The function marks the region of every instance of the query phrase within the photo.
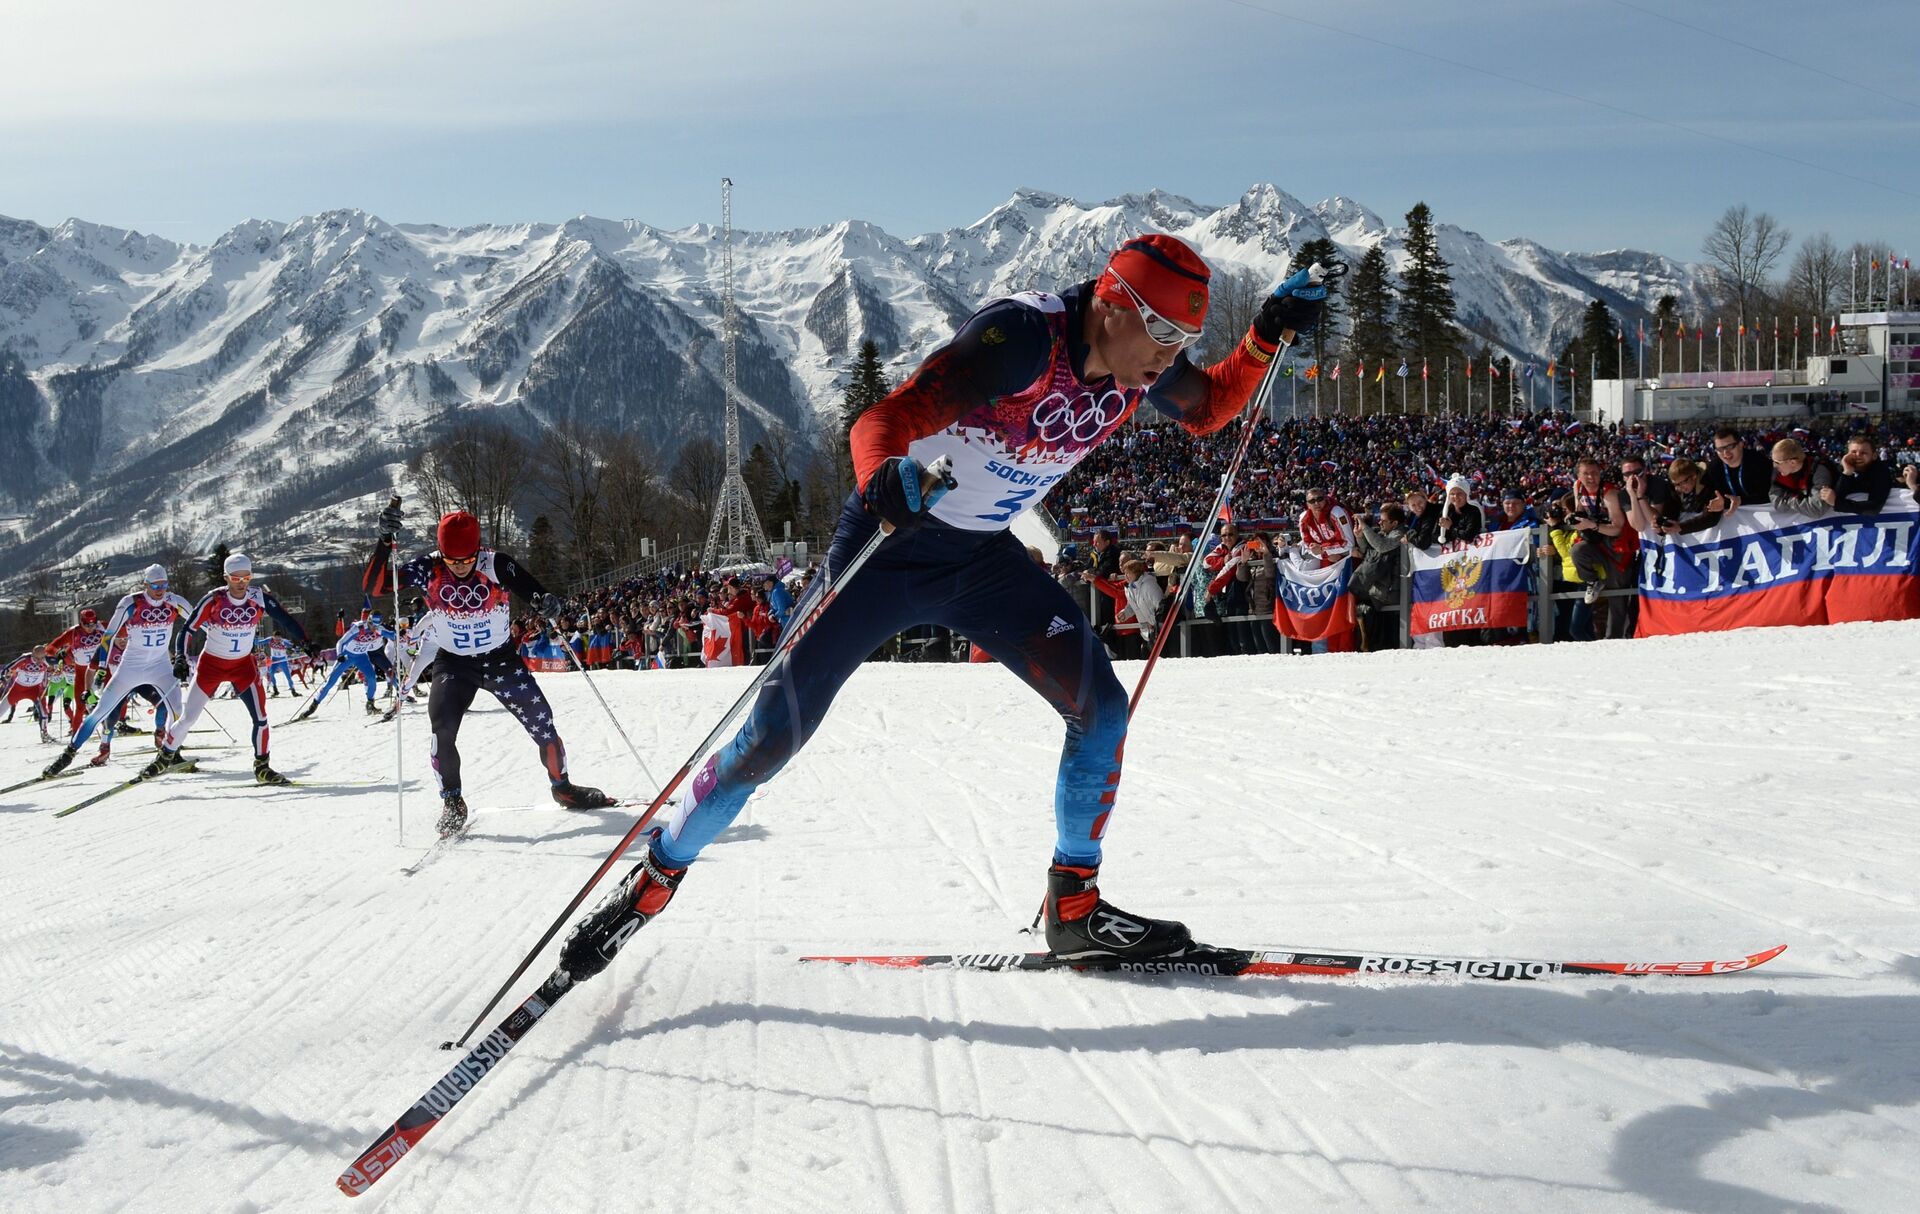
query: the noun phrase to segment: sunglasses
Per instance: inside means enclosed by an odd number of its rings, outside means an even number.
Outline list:
[[[1147,335],[1158,344],[1183,349],[1189,347],[1199,340],[1202,334],[1185,328],[1155,312],[1129,284],[1109,267],[1108,272],[1129,296],[1140,316]]]

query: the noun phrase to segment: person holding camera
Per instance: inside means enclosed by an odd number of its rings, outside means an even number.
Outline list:
[[[1625,589],[1633,585],[1633,568],[1639,540],[1629,521],[1621,487],[1602,482],[1602,466],[1598,460],[1588,456],[1577,463],[1568,523],[1579,534],[1571,554],[1585,586],[1585,601],[1589,606],[1600,603],[1603,590]],[[1604,637],[1612,639],[1630,636],[1630,609],[1623,599],[1617,598],[1607,604]],[[1645,472],[1635,474],[1630,491],[1645,496]]]

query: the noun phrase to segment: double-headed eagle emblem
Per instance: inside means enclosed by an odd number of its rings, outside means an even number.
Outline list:
[[[1463,552],[1444,564],[1441,569],[1441,584],[1450,608],[1456,610],[1464,608],[1469,598],[1474,594],[1483,573],[1482,557],[1474,552]]]

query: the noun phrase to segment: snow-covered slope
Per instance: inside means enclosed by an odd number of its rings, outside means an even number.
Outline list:
[[[0,549],[0,580],[47,562],[110,551],[169,527],[186,546],[266,541],[295,562],[327,553],[342,504],[380,492],[434,427],[485,410],[528,429],[566,417],[637,432],[670,456],[691,436],[720,434],[719,234],[706,224],[676,231],[582,216],[564,223],[448,228],[391,224],[361,211],[336,210],[284,223],[250,220],[201,248],[69,220],[55,229],[0,217],[0,442],[11,454],[0,509],[31,514],[28,541]],[[1327,236],[1353,253],[1383,243],[1396,269],[1405,262],[1401,231],[1348,198],[1307,205],[1271,185],[1257,185],[1229,206],[1211,207],[1158,191],[1092,205],[1025,189],[972,225],[904,240],[857,219],[815,229],[735,234],[746,441],[775,430],[813,436],[821,411],[836,408],[850,358],[864,339],[876,340],[898,378],[986,296],[1091,277],[1116,242],[1146,229],[1189,237],[1215,265],[1275,279],[1299,243]],[[1453,265],[1463,325],[1513,354],[1554,352],[1576,331],[1580,309],[1596,295],[1632,314],[1670,290],[1690,309],[1700,296],[1701,270],[1644,253],[1558,254],[1522,240],[1495,245],[1464,229],[1441,227],[1441,249]]]
[[[310,788],[256,789],[238,751],[56,822],[48,811],[124,775],[135,758],[0,802],[0,1206],[13,1214],[314,1210],[1253,1211],[1910,1211],[1920,1186],[1920,847],[1905,756],[1920,742],[1920,709],[1898,691],[1920,676],[1920,623],[1527,648],[1161,662],[1131,734],[1102,886],[1122,908],[1182,918],[1205,938],[1249,945],[1420,949],[1467,955],[1706,958],[1789,944],[1765,970],[1708,979],[1477,984],[1425,979],[1204,981],[812,969],[795,958],[813,952],[1023,949],[1051,846],[1059,720],[1000,667],[862,666],[815,738],[691,872],[673,906],[592,983],[571,995],[356,1208],[331,1187],[338,1172],[452,1063],[442,1051],[624,832],[628,817],[553,809],[530,742],[490,701],[462,730],[473,837],[413,878],[398,872],[428,846],[430,784],[419,717],[405,716],[406,841],[396,841],[393,792],[345,783],[393,769],[393,743],[344,696],[313,722],[275,732],[274,759]],[[611,675],[599,681],[655,773],[670,771],[739,691],[747,671]],[[646,784],[576,676],[545,676],[578,778],[633,794]],[[0,731],[0,774],[46,760],[24,716]]]

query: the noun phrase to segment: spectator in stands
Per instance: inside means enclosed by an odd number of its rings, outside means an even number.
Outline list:
[[[1092,573],[1100,578],[1117,579],[1120,575],[1120,563],[1121,555],[1115,534],[1107,529],[1095,530],[1093,537]]]
[[[1717,523],[1721,515],[1709,509],[1712,497],[1704,484],[1704,471],[1699,463],[1686,459],[1676,459],[1669,465],[1667,479],[1669,492],[1663,501],[1655,502],[1650,493],[1637,498],[1632,496],[1629,484],[1629,522],[1638,532],[1670,535],[1700,531]]]
[[[1771,499],[1771,469],[1769,463],[1749,453],[1738,430],[1723,425],[1714,432],[1712,443],[1715,458],[1706,471],[1706,487],[1722,495],[1723,500],[1713,507],[1723,514],[1743,505],[1767,505]]]
[[[1437,524],[1437,542],[1444,543],[1472,541],[1486,529],[1482,510],[1470,500],[1471,482],[1464,474],[1456,473],[1448,479],[1445,500]]]
[[[768,611],[777,631],[784,630],[786,624],[791,617],[794,606],[793,596],[784,583],[777,575],[770,574],[765,577],[764,588],[766,592]]]
[[[1770,501],[1774,509],[1795,511],[1815,516],[1827,514],[1830,508],[1826,499],[1832,497],[1835,478],[1833,469],[1822,460],[1810,454],[1798,440],[1790,437],[1776,441],[1770,453],[1774,471]]]
[[[1893,488],[1890,466],[1880,458],[1873,437],[1864,433],[1856,433],[1850,437],[1841,462],[1839,475],[1832,486],[1819,491],[1822,502],[1835,511],[1845,513],[1878,513],[1883,507]]]
[[[1403,509],[1407,519],[1408,535],[1407,541],[1412,547],[1427,548],[1434,546],[1438,541],[1439,523],[1443,508],[1442,504],[1431,499],[1423,489],[1415,487],[1405,493]]]
[[[1246,614],[1257,618],[1239,621],[1234,625],[1244,634],[1235,650],[1252,653],[1274,653],[1279,651],[1279,636],[1272,623],[1277,565],[1272,545],[1264,535],[1256,533],[1247,539],[1245,558],[1235,568],[1235,577],[1245,588]]]
[[[1539,520],[1531,504],[1526,501],[1523,494],[1516,488],[1508,488],[1503,492],[1501,500],[1501,513],[1490,529],[1503,531],[1520,528],[1531,528],[1539,525]]]
[[[1600,603],[1602,590],[1623,590],[1633,585],[1633,555],[1637,550],[1637,539],[1628,521],[1621,488],[1602,482],[1602,464],[1589,456],[1578,462],[1568,522],[1579,535],[1571,554],[1585,588],[1585,601],[1590,605]],[[1628,602],[1624,597],[1610,600],[1604,634],[1608,639],[1630,636]]]
[[[1307,568],[1322,568],[1335,564],[1351,552],[1353,541],[1353,525],[1351,517],[1345,507],[1334,501],[1324,488],[1307,489],[1305,508],[1299,517],[1298,525],[1301,549],[1310,559],[1302,561]]]
[[[1641,529],[1631,520],[1631,487],[1637,483],[1641,486],[1642,495],[1656,515],[1666,508],[1673,494],[1670,478],[1650,470],[1644,457],[1635,452],[1620,459],[1619,466],[1622,487],[1629,491],[1629,524],[1637,534]]]
[[[1366,651],[1398,648],[1400,630],[1398,618],[1400,591],[1401,550],[1408,542],[1407,513],[1400,504],[1388,503],[1380,507],[1378,524],[1369,518],[1361,521],[1356,539],[1357,565],[1352,584],[1356,609],[1360,617],[1361,635]]]
[[[1548,506],[1548,544],[1539,547],[1539,556],[1556,560],[1555,594],[1582,587],[1583,582],[1581,571],[1573,559],[1573,550],[1581,535],[1569,523],[1568,502],[1564,499]],[[1592,608],[1586,597],[1555,599],[1555,637],[1576,641],[1591,641],[1595,639],[1591,626]]]

